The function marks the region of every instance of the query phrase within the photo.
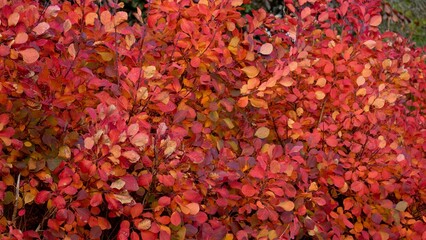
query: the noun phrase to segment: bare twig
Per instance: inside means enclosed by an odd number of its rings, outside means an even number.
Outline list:
[[[13,212],[12,217],[12,223],[14,227],[15,227],[18,209],[19,196],[20,181],[21,175],[19,172],[17,179],[17,181],[15,191],[15,199]]]

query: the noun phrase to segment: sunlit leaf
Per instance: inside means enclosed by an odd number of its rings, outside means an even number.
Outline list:
[[[270,133],[270,130],[266,127],[261,127],[257,129],[255,133],[255,136],[259,138],[263,139],[268,137]]]

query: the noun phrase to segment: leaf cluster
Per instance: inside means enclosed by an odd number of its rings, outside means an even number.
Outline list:
[[[290,14],[278,19],[261,8],[243,17],[241,13],[242,0],[221,1],[155,0],[150,2],[147,13],[136,12],[141,24],[128,25],[128,14],[119,9],[124,5],[110,1],[106,6],[88,0],[72,2],[52,2],[49,6],[33,1],[0,1],[0,237],[4,239],[108,239],[300,239],[306,237],[318,239],[420,239],[425,237],[426,179],[426,105],[426,54],[395,33],[380,34],[378,27],[382,21],[380,1],[346,1],[312,0],[284,1]]]

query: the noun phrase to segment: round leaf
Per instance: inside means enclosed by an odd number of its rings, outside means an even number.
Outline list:
[[[273,45],[270,43],[266,43],[262,45],[259,52],[264,55],[268,55],[272,53],[273,49]]]
[[[255,136],[259,138],[263,139],[268,137],[270,133],[270,130],[266,127],[261,127],[255,132]]]

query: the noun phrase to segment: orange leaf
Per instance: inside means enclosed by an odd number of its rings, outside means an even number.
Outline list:
[[[114,25],[117,26],[122,23],[126,21],[128,18],[128,17],[127,13],[123,11],[120,11],[116,13],[113,18]]]
[[[259,52],[264,55],[268,55],[272,53],[273,49],[273,45],[270,43],[266,43],[262,45]]]
[[[372,40],[368,40],[363,43],[363,44],[369,48],[369,49],[373,49],[376,45],[376,41]]]
[[[362,232],[363,228],[363,224],[361,222],[357,222],[354,224],[354,228],[355,232]]]
[[[237,102],[237,106],[241,107],[242,108],[246,107],[248,103],[248,99],[249,100],[247,96],[243,96],[245,97],[241,97]]]
[[[94,12],[91,12],[87,14],[85,18],[85,24],[88,25],[94,25],[95,18],[96,19],[98,18],[98,14]]]
[[[257,76],[259,74],[259,70],[254,66],[248,66],[241,69],[241,70],[246,73],[246,74],[249,78],[253,78]]]
[[[290,71],[293,71],[297,69],[298,65],[298,63],[293,61],[293,62],[290,63],[289,66]]]
[[[261,81],[257,78],[250,78],[247,83],[248,90],[249,89],[251,90],[259,86],[260,82]]]
[[[262,99],[249,98],[251,105],[257,108],[261,108],[268,109],[268,105],[266,101]]]
[[[24,50],[19,51],[19,52],[22,56],[25,63],[29,64],[33,63],[37,61],[39,57],[39,55],[38,51],[33,48],[29,48]]]
[[[195,215],[200,211],[200,207],[198,203],[190,203],[185,206],[189,209],[189,214],[191,215]]]
[[[370,26],[374,26],[375,27],[379,26],[382,21],[382,19],[381,15],[377,15],[373,16],[370,20]]]
[[[291,77],[285,77],[279,82],[282,86],[287,87],[289,87],[293,85],[294,81]]]
[[[290,201],[283,201],[285,202],[281,202],[281,203],[277,205],[282,208],[286,211],[291,211],[293,210],[295,206],[294,202]]]
[[[235,7],[241,6],[243,4],[243,0],[232,0],[231,3],[232,6]]]

